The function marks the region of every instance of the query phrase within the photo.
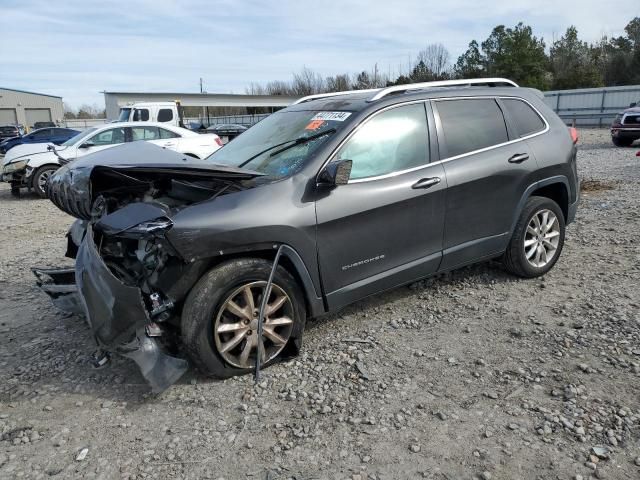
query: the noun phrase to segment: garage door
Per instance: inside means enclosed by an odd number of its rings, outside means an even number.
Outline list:
[[[16,110],[14,109],[13,109],[4,108],[0,109],[0,125],[11,124],[16,124],[17,122]]]
[[[50,109],[25,109],[25,114],[27,126],[32,127],[37,122],[51,122],[51,114]]]

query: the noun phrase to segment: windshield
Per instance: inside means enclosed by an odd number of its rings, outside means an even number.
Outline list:
[[[222,165],[240,167],[260,172],[274,178],[281,178],[291,175],[300,169],[317,149],[321,145],[335,132],[343,128],[345,121],[351,114],[350,112],[334,112],[300,111],[292,112],[282,111],[273,114],[252,127],[229,143],[209,156],[207,160]],[[314,137],[310,141],[305,141],[307,137]]]
[[[86,137],[90,135],[98,129],[95,127],[86,130],[72,137],[65,142],[60,145],[66,147],[71,146],[75,144],[81,139]]]
[[[118,116],[118,121],[123,122],[129,121],[131,110],[131,108],[121,108],[119,118]]]

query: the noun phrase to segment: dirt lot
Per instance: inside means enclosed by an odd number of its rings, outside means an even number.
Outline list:
[[[340,313],[310,323],[301,357],[265,370],[263,382],[255,388],[250,377],[215,382],[190,371],[178,384],[159,396],[152,395],[132,362],[117,358],[106,368],[94,371],[86,361],[94,346],[83,319],[58,313],[34,286],[30,265],[59,265],[64,249],[64,233],[72,220],[47,201],[28,196],[16,201],[3,184],[0,190],[0,478],[74,478],[349,479],[541,479],[640,479],[640,160],[633,149],[612,149],[606,131],[582,131],[578,168],[587,182],[577,220],[569,229],[565,249],[557,266],[544,278],[524,282],[505,274],[497,264],[484,264],[399,289],[359,303]],[[87,448],[86,458],[78,460],[79,452]]]

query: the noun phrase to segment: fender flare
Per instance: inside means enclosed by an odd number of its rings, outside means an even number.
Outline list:
[[[310,274],[305,263],[295,249],[286,244],[283,244],[282,255],[286,257],[291,263],[297,274],[301,282],[301,287],[306,298],[309,311],[307,313],[310,318],[316,317],[323,314],[327,311],[323,296],[319,296]]]
[[[559,175],[557,176],[549,177],[538,181],[530,185],[527,188],[521,197],[514,214],[510,228],[508,238],[511,238],[518,220],[524,208],[526,202],[534,191],[546,186],[559,183],[563,184],[567,190],[568,196],[571,192],[568,178],[564,175]]]

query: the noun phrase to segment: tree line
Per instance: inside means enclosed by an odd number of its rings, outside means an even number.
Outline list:
[[[623,36],[609,38],[605,36],[595,43],[588,43],[580,39],[576,26],[570,26],[562,37],[552,43],[548,50],[544,39],[535,36],[531,27],[520,22],[513,28],[497,25],[483,42],[472,40],[467,49],[454,63],[446,47],[439,43],[429,45],[418,53],[417,57],[396,76],[379,71],[378,66],[353,74],[345,73],[324,77],[306,66],[289,81],[272,81],[265,84],[251,83],[246,90],[246,94],[288,95],[299,96],[340,91],[374,88],[420,82],[463,78],[486,77],[506,77],[523,86],[542,90],[567,89],[640,84],[640,17],[635,17],[625,27]]]

